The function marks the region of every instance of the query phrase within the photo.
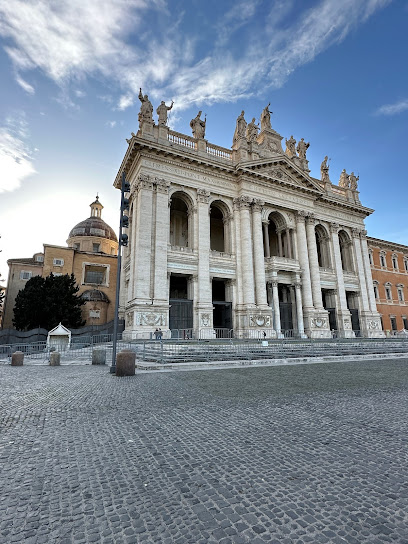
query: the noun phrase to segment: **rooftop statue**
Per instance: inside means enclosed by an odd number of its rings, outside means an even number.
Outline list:
[[[162,100],[156,111],[158,115],[158,124],[164,126],[167,124],[167,112],[171,110],[173,106],[174,102],[172,101],[170,106],[166,106],[165,102],[163,101]]]
[[[322,161],[320,169],[321,171],[321,179],[324,183],[329,182],[330,182],[329,175],[329,165],[327,164],[328,158],[328,156],[325,156],[324,160]]]
[[[343,169],[340,175],[339,183],[339,187],[348,188],[349,188],[350,184],[349,175],[347,174],[345,169]]]
[[[269,111],[270,102],[268,104],[263,110],[261,114],[260,120],[261,126],[261,130],[272,129],[271,125],[270,114],[274,112]]]
[[[139,123],[142,123],[144,121],[153,122],[153,107],[146,93],[143,97],[142,91],[141,87],[139,93],[138,97],[141,102],[141,107],[138,116]]]
[[[310,142],[306,143],[304,140],[304,138],[300,138],[302,139],[298,142],[297,151],[300,159],[306,160],[306,152],[310,145]]]
[[[247,124],[244,117],[245,112],[242,110],[240,115],[239,116],[236,121],[236,126],[233,139],[234,142],[242,138],[245,138],[245,135]]]
[[[193,134],[194,138],[201,139],[199,138],[203,139],[205,136],[206,119],[204,119],[204,121],[200,118],[202,111],[200,110],[195,118],[190,121],[190,126],[192,129]]]
[[[353,171],[349,176],[350,184],[350,189],[355,190],[357,190],[358,184],[359,176],[356,177]]]
[[[285,154],[290,158],[296,157],[296,151],[295,144],[296,146],[296,141],[293,137],[293,135],[292,134],[289,140],[285,139],[286,145],[286,147]]]
[[[249,142],[252,142],[257,138],[258,134],[259,125],[255,125],[255,118],[252,118],[252,121],[247,125],[246,132],[246,137]]]

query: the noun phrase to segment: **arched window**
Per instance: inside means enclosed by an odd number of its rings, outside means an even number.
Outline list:
[[[328,235],[325,229],[321,225],[317,225],[315,228],[316,245],[317,249],[318,259],[319,266],[323,268],[330,268],[331,266],[330,258],[329,239]]]
[[[266,240],[264,240],[264,244],[269,244],[269,255],[282,257],[293,258],[293,242],[290,230],[287,228],[286,223],[282,215],[277,212],[274,212],[269,215],[268,220],[269,222],[267,232]],[[265,255],[267,255],[268,251],[265,251]]]
[[[374,294],[376,299],[378,300],[380,298],[379,294],[378,281],[374,281],[373,284]]]
[[[171,197],[170,214],[170,243],[172,246],[185,247],[190,247],[189,238],[189,226],[188,207],[183,197],[182,198],[180,193],[176,193]]]
[[[343,230],[340,230],[338,236],[339,236],[340,254],[341,254],[342,268],[345,271],[353,271],[352,247],[352,243],[347,233]]]
[[[210,209],[210,246],[211,250],[221,252],[225,252],[225,234],[224,215],[220,207],[216,203],[212,203]]]

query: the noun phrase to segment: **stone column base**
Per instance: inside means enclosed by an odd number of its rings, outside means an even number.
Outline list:
[[[380,315],[376,312],[362,312],[359,317],[360,321],[360,326],[361,332],[364,337],[371,338],[385,338],[385,333],[382,329]]]
[[[163,339],[170,336],[168,324],[169,324],[169,305],[159,304],[134,304],[125,309],[125,329],[122,336],[124,340],[143,339],[155,339],[154,331],[160,328],[163,334]]]
[[[304,310],[304,326],[306,335],[310,338],[332,338],[332,333],[330,329],[328,312],[323,309],[319,310],[308,311]]]
[[[355,338],[355,334],[352,329],[351,316],[350,312],[348,311],[337,311],[337,323],[339,336],[346,338]]]

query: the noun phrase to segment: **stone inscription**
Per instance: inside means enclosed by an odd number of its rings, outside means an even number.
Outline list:
[[[205,183],[208,183],[230,189],[233,187],[233,183],[208,176],[200,173],[194,172],[192,170],[180,168],[165,164],[153,162],[145,159],[143,162],[144,166],[178,176]]]

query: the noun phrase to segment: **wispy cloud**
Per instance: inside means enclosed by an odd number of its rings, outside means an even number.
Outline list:
[[[33,161],[32,152],[28,143],[28,126],[23,116],[20,115],[15,118],[8,118],[4,126],[0,126],[0,192],[12,191],[18,188],[23,180],[29,176],[35,173]]]
[[[381,115],[390,116],[399,114],[407,110],[408,110],[408,99],[404,99],[397,102],[393,104],[389,104],[381,106],[381,107],[376,110],[375,115]]]
[[[209,25],[197,33],[198,24],[190,24],[195,15],[188,5],[176,17],[164,0],[74,0],[57,3],[51,0],[39,0],[35,2],[0,0],[0,34],[8,40],[6,50],[14,65],[20,85],[29,93],[31,87],[20,74],[37,68],[62,88],[66,104],[70,104],[68,89],[78,88],[78,82],[89,76],[102,77],[108,81],[111,95],[113,88],[118,96],[116,109],[123,110],[135,104],[140,86],[154,98],[174,99],[179,110],[195,102],[220,102],[233,101],[262,89],[281,87],[293,71],[312,60],[324,50],[340,42],[378,10],[385,7],[391,0],[344,0],[337,2],[330,0],[315,0],[308,9],[299,10],[293,0],[273,0],[265,14],[265,3],[260,0],[250,2],[239,0],[217,20],[200,23]],[[202,49],[202,36],[208,33],[214,37],[213,46],[208,41]]]
[[[16,76],[16,81],[23,89],[25,91],[29,94],[33,94],[36,92],[35,91],[34,87],[27,82],[19,75]]]

